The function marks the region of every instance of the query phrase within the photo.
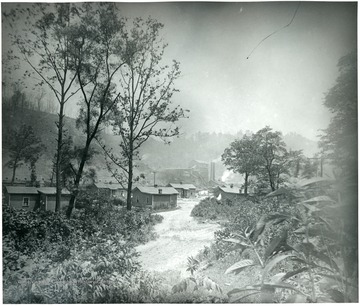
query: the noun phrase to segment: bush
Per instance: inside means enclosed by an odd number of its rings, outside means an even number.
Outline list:
[[[207,218],[214,216],[218,219],[226,220],[222,228],[214,233],[215,241],[208,247],[198,254],[197,259],[203,262],[208,262],[227,261],[233,257],[234,252],[238,253],[240,258],[247,259],[253,256],[247,252],[242,253],[242,250],[232,243],[225,240],[230,239],[240,239],[233,234],[242,233],[248,228],[249,230],[255,227],[261,215],[268,215],[274,212],[292,215],[298,214],[298,207],[287,201],[283,201],[272,198],[261,198],[251,200],[245,199],[234,201],[230,205],[212,201],[208,198],[200,202],[192,211],[192,215],[200,217]],[[286,220],[276,225],[266,227],[262,235],[262,243],[257,246],[260,255],[264,254],[265,250],[265,245],[268,245],[271,240],[279,235],[284,230],[290,229],[296,225],[294,220]],[[289,234],[289,241],[293,241],[299,238],[295,235]]]
[[[117,235],[103,237],[100,233],[89,239],[81,240],[78,244],[75,250],[71,251],[71,258],[60,262],[52,262],[46,259],[45,253],[39,253],[35,257],[29,258],[26,266],[16,272],[15,277],[13,272],[7,271],[3,274],[6,281],[4,288],[4,298],[7,303],[27,302],[56,303],[99,303],[108,302],[120,287],[122,288],[123,283],[129,281],[133,275],[139,271],[139,265],[136,259],[138,255],[131,245],[121,240],[121,236]],[[17,292],[21,294],[14,294]]]
[[[20,256],[30,256],[36,252],[46,252],[51,259],[55,260],[63,260],[70,255],[69,251],[73,244],[72,239],[72,233],[75,231],[74,222],[67,219],[61,215],[50,212],[34,212],[22,210],[17,210],[7,206],[3,206],[3,243],[4,253],[3,261],[4,267],[12,270],[17,269],[23,265],[19,261]]]
[[[263,198],[258,202],[233,203],[233,207],[225,206],[231,212],[223,229],[215,233],[215,243],[203,250],[196,258],[200,266],[203,262],[210,261],[215,271],[221,268],[227,274],[232,273],[236,274],[243,273],[237,280],[241,288],[235,288],[228,293],[231,303],[250,302],[302,302],[353,302],[358,301],[357,290],[358,277],[357,270],[357,256],[356,231],[357,225],[356,220],[357,190],[346,189],[340,190],[338,181],[335,189],[321,190],[315,187],[310,187],[294,190],[297,202],[287,198]],[[217,208],[213,202],[208,202],[206,208],[202,207],[197,213],[213,213]],[[315,198],[319,193],[324,195],[323,200]],[[226,268],[221,265],[227,263]]]
[[[153,281],[144,284],[145,275],[141,272],[134,246],[155,238],[153,226],[162,221],[163,217],[159,215],[152,215],[149,211],[133,212],[112,204],[106,199],[98,198],[95,202],[88,205],[83,209],[76,210],[71,221],[59,214],[50,212],[42,212],[38,213],[4,207],[3,212],[3,293],[5,303],[100,303],[147,302],[156,296],[153,286]]]
[[[231,214],[233,209],[235,209],[236,208],[232,206],[234,205],[229,205],[226,203],[224,204],[220,202],[215,201],[209,198],[206,198],[202,200],[201,199],[200,203],[195,206],[191,212],[191,216],[204,218],[212,220],[216,220],[227,219],[229,218]]]

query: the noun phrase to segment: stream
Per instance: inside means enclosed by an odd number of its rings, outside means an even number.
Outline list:
[[[139,246],[136,248],[140,255],[139,260],[145,270],[158,272],[173,271],[180,272],[180,275],[184,276],[188,274],[186,271],[187,265],[187,257],[194,256],[205,246],[209,246],[214,239],[214,232],[221,227],[215,223],[203,223],[199,222],[190,216],[191,211],[195,205],[199,203],[200,199],[196,198],[194,199],[178,199],[178,209],[171,211],[157,213],[164,217],[163,221],[155,226],[155,230],[159,237],[155,240]]]

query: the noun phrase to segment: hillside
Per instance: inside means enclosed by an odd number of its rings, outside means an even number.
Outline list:
[[[318,147],[317,142],[308,139],[299,134],[295,133],[289,133],[285,135],[284,136],[284,141],[289,149],[296,150],[303,150],[304,155],[308,157],[312,157],[315,154],[319,152],[319,148]]]
[[[138,162],[138,166],[135,170],[136,174],[144,173],[148,183],[152,182],[153,171],[170,168],[187,168],[192,160],[201,160],[208,163],[211,161],[215,162],[216,179],[228,177],[231,175],[226,169],[221,161],[221,156],[227,146],[237,137],[242,137],[242,131],[236,135],[216,133],[203,133],[199,132],[191,135],[183,135],[173,139],[170,145],[164,144],[162,141],[150,138],[141,148],[140,152],[141,162]],[[56,127],[57,115],[26,109],[19,109],[16,111],[3,107],[2,121],[3,123],[3,133],[7,133],[9,128],[15,128],[23,124],[31,125],[37,135],[41,138],[47,149],[45,153],[40,159],[37,164],[37,168],[38,178],[42,177],[46,181],[50,180],[52,172],[52,161],[55,153],[56,143]],[[317,143],[295,133],[284,135],[284,140],[288,147],[295,150],[303,149],[305,155],[309,157],[317,152]],[[106,168],[105,158],[99,145],[94,141],[94,149],[100,153],[95,155],[88,167],[95,168],[98,180],[111,180],[110,175]],[[76,128],[75,119],[65,117],[65,125],[69,135],[73,138],[75,144],[82,144],[85,140],[85,136]],[[116,153],[120,139],[119,136],[105,134],[103,137],[104,141],[108,147],[112,147]],[[8,159],[8,151],[3,144],[3,179],[11,179],[12,170],[5,166]],[[30,172],[27,166],[22,166],[17,171],[16,175],[19,180],[29,180],[30,176]]]
[[[32,110],[19,108],[15,110],[3,107],[2,114],[2,121],[3,135],[9,132],[9,129],[14,129],[24,124],[32,126],[36,135],[40,137],[47,149],[36,165],[37,167],[38,177],[42,177],[46,180],[50,180],[52,165],[52,160],[55,154],[56,140],[56,128],[55,123],[57,119],[56,115],[43,112],[34,111]],[[75,126],[75,120],[66,117],[65,122],[68,132],[73,138],[75,143],[80,143],[84,141],[82,136],[77,130]],[[5,166],[6,163],[9,159],[7,149],[3,142],[2,163],[3,179],[11,178],[12,174],[12,170]],[[30,173],[26,166],[22,166],[17,169],[16,176],[20,180],[29,179]]]
[[[57,129],[55,123],[57,120],[57,115],[48,113],[25,109],[20,109],[16,111],[3,107],[2,119],[3,125],[3,135],[9,131],[9,129],[13,129],[23,124],[32,126],[36,135],[40,137],[47,149],[36,164],[38,179],[43,179],[50,182],[52,174],[52,162],[56,149],[56,143]],[[96,171],[97,179],[102,181],[107,180],[112,180],[111,175],[107,169],[104,155],[100,146],[95,141],[92,146],[98,153],[91,160],[87,168],[94,168]],[[65,117],[65,125],[67,132],[72,138],[75,145],[82,145],[85,141],[85,137],[80,130],[77,129],[75,119],[67,117]],[[9,159],[7,148],[3,143],[2,156],[2,170],[3,180],[10,180],[12,176],[12,170],[5,166]],[[16,176],[18,181],[30,181],[30,171],[26,165],[22,165],[16,171]],[[118,137],[114,136],[106,135],[105,139],[108,145],[114,148],[117,148]],[[140,173],[152,171],[145,165],[140,163],[135,171],[136,176]]]

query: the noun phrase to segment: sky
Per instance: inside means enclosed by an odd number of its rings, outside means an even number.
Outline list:
[[[268,35],[290,23],[299,2],[223,3],[171,3],[119,4],[120,10],[127,16],[151,16],[164,23],[163,37],[169,44],[164,59],[175,59],[181,62],[182,77],[176,82],[180,92],[174,96],[174,102],[180,104],[190,110],[190,118],[181,122],[182,129],[189,132],[201,131],[229,133],[250,130],[255,132],[267,125],[284,133],[295,132],[315,141],[320,130],[327,127],[331,115],[323,105],[325,94],[335,83],[338,74],[337,63],[341,57],[356,49],[357,41],[357,3],[329,2],[302,2],[291,25],[266,39],[254,50],[249,59],[247,57],[258,43]]]
[[[176,84],[180,92],[174,95],[174,103],[190,110],[189,118],[180,122],[181,130],[190,133],[199,131],[208,132],[235,133],[248,130],[255,132],[267,125],[285,134],[295,132],[315,141],[320,129],[327,128],[331,115],[323,105],[325,94],[334,85],[338,75],[337,62],[343,56],[357,48],[357,3],[333,2],[301,2],[292,23],[258,45],[265,37],[289,23],[293,17],[300,2],[217,2],[213,3],[163,2],[161,3],[118,3],[121,13],[127,17],[150,16],[165,24],[161,36],[169,44],[164,56],[164,61],[170,63],[174,59],[179,60],[182,73]],[[75,113],[67,105],[67,114]]]

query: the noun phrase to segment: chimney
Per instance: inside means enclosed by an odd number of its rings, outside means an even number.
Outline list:
[[[230,184],[230,188],[233,188],[234,185],[232,184]]]
[[[158,193],[161,194],[162,194],[162,189],[158,189]]]

